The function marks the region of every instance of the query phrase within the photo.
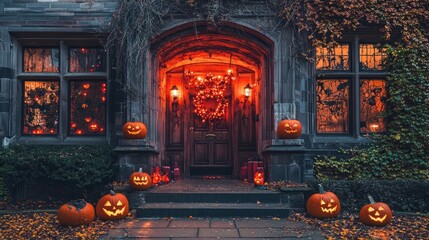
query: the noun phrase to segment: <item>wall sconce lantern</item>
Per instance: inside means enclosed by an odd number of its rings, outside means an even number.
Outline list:
[[[244,94],[247,100],[249,97],[250,97],[252,88],[249,83],[244,87]]]
[[[178,98],[179,90],[175,84],[170,90],[171,96],[173,97],[172,106],[172,112],[175,112],[175,114],[178,110]]]

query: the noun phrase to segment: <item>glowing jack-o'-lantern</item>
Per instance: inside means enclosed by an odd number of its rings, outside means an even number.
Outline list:
[[[162,176],[160,171],[160,167],[155,167],[155,171],[152,174],[152,183],[155,185],[159,184],[162,180]]]
[[[57,218],[60,224],[66,226],[77,226],[91,223],[94,219],[95,215],[95,211],[93,206],[82,199],[78,200],[71,201],[63,205],[58,209],[57,214]]]
[[[150,188],[152,184],[151,176],[148,174],[144,172],[142,172],[142,168],[139,168],[139,171],[131,174],[129,179],[129,183],[132,188],[138,190],[146,190]]]
[[[146,137],[147,129],[145,125],[141,122],[129,122],[125,123],[122,129],[123,134],[125,139],[142,139]]]
[[[341,209],[340,202],[338,198],[334,193],[330,192],[325,192],[322,185],[319,183],[319,192],[312,195],[308,200],[306,206],[308,214],[314,217],[319,218],[328,218],[335,217],[339,214]]]
[[[96,206],[96,213],[99,218],[103,220],[114,220],[121,219],[125,218],[128,214],[129,210],[129,207],[128,200],[125,195],[118,193],[113,192],[115,191],[110,191],[111,193],[103,196],[98,202]]]
[[[89,130],[92,132],[96,132],[99,128],[97,123],[96,122],[92,122],[89,126]]]
[[[281,121],[280,121],[277,127],[277,134],[278,138],[283,139],[295,139],[300,137],[302,131],[302,127],[301,123],[297,120],[293,120],[285,119]]]
[[[257,186],[261,186],[265,184],[264,179],[264,173],[261,171],[257,171],[256,173],[255,171],[254,178],[254,184]]]
[[[392,212],[390,208],[386,203],[380,202],[375,202],[372,196],[368,195],[369,201],[370,199],[370,204],[368,204],[362,207],[360,211],[360,221],[365,224],[367,225],[374,226],[384,226],[388,224],[392,219]]]
[[[169,174],[167,171],[163,176],[162,174],[161,181],[164,183],[169,183],[170,181]]]

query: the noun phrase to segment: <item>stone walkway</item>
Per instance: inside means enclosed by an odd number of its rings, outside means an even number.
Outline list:
[[[304,223],[300,222],[289,221],[284,219],[235,218],[213,218],[183,219],[176,218],[172,219],[136,219],[121,223],[109,230],[109,234],[101,239],[163,239],[167,240],[182,239],[324,239],[320,231]]]

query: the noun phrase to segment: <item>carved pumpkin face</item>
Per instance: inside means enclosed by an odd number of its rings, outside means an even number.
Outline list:
[[[128,214],[129,210],[129,207],[128,200],[125,195],[111,191],[111,194],[104,195],[98,202],[96,207],[96,211],[97,215],[100,219],[107,220],[114,220],[121,219],[125,218]]]
[[[360,211],[360,221],[365,224],[367,225],[374,226],[382,226],[386,225],[391,221],[392,217],[392,212],[390,208],[386,203],[381,202],[378,202],[374,203],[368,204],[362,207]]]
[[[254,176],[254,183],[256,186],[260,186],[265,184],[264,179],[264,173],[260,172],[256,172]]]
[[[290,120],[284,119],[286,120],[283,120],[278,124],[277,131],[278,138],[285,139],[295,139],[300,137],[302,131],[302,127],[301,123],[297,120]]]
[[[145,124],[144,124],[140,122],[128,122],[126,123],[125,123],[122,129],[123,134],[126,139],[142,139],[146,137],[147,130]]]
[[[322,187],[320,191],[320,193],[316,193],[311,196],[308,200],[306,205],[308,214],[314,217],[319,218],[329,218],[337,216],[340,212],[341,207],[340,206],[340,202],[338,198],[334,193],[330,192],[325,192]]]
[[[135,172],[130,175],[129,182],[130,186],[134,189],[139,190],[146,190],[150,188],[152,184],[152,180],[149,174],[142,172],[142,169],[140,168],[139,172]]]

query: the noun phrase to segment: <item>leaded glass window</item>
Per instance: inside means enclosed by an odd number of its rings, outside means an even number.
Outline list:
[[[334,47],[316,47],[316,69],[319,70],[350,70],[349,53],[349,44],[341,44]]]
[[[72,72],[106,72],[106,54],[104,49],[98,48],[70,48],[70,52],[69,71]]]
[[[70,120],[69,133],[72,135],[99,135],[105,133],[106,121],[106,81],[70,81]]]
[[[45,73],[54,72],[59,72],[59,56],[60,56],[58,48],[23,48],[23,72],[47,72]]]
[[[345,79],[318,79],[316,86],[316,100],[317,122],[317,133],[345,133],[349,132],[349,108],[350,104],[349,93],[349,80]]]
[[[382,115],[386,108],[386,89],[384,80],[379,80],[365,79],[360,81],[360,131],[364,133],[374,132],[377,133],[381,132],[385,132],[386,129],[385,124],[385,120]]]
[[[373,70],[383,70],[384,68],[383,62],[386,56],[385,49],[384,49],[376,44],[360,44],[359,46],[360,60],[360,70],[364,71]]]
[[[23,87],[24,91],[23,98],[23,134],[46,135],[54,135],[58,133],[59,115],[58,113],[59,109],[59,85],[58,81],[24,81]]]

